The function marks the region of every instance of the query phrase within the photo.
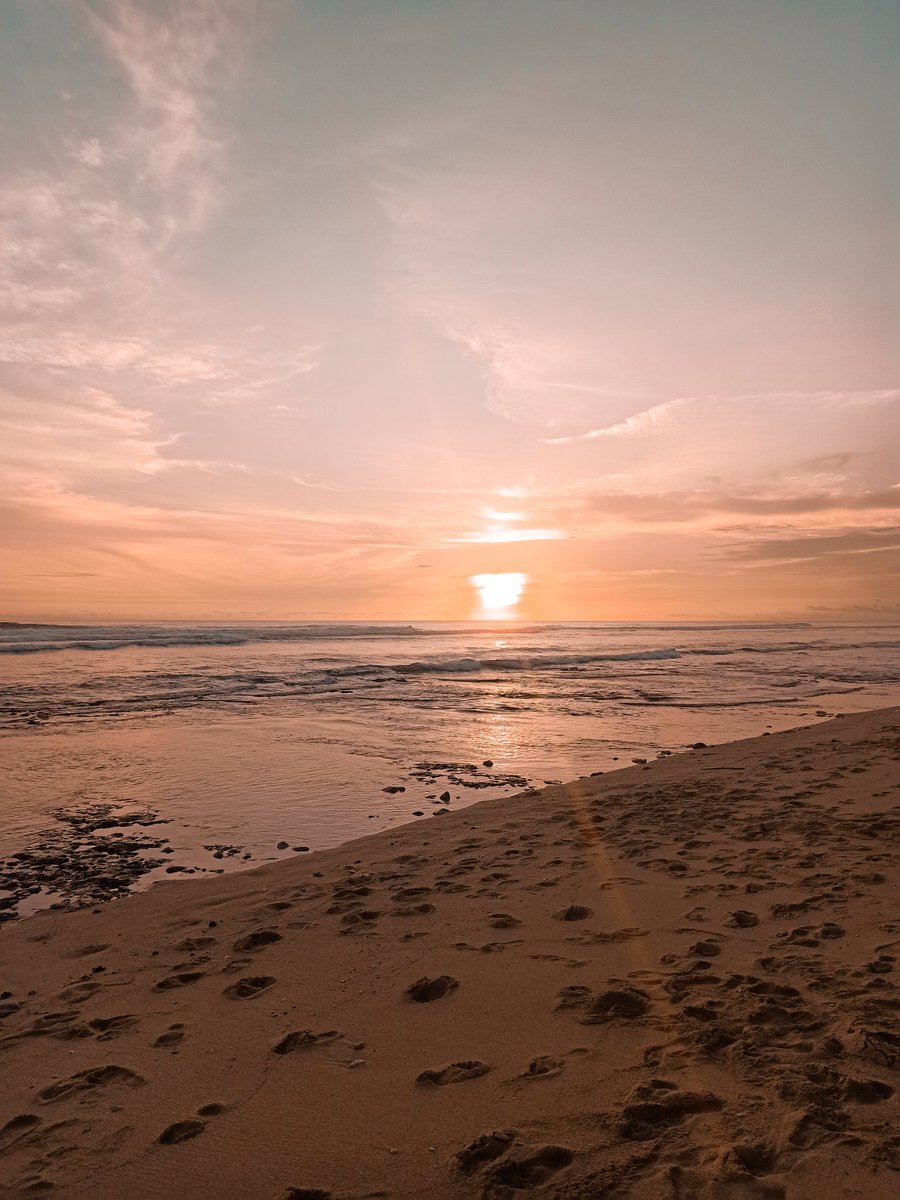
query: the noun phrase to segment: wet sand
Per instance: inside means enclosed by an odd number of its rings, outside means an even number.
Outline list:
[[[899,903],[896,845],[900,828],[900,708],[677,755],[515,798],[493,800],[327,850],[217,879],[169,883],[93,910],[46,913],[0,928],[0,1192],[118,1200],[217,1196],[269,1200],[547,1196],[562,1200],[723,1200],[894,1197],[900,1183]]]

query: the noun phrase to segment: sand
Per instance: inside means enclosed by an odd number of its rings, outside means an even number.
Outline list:
[[[682,754],[510,799],[494,800],[325,851],[210,881],[169,883],[94,910],[40,914],[0,930],[0,1193],[81,1198],[243,1197],[251,1200],[548,1196],[564,1200],[596,1198],[887,1198],[900,1192],[898,969],[900,925],[896,846],[900,823],[900,708]]]

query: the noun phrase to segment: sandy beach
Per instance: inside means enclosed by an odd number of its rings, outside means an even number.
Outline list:
[[[898,988],[900,941],[896,845],[900,824],[900,709],[885,709],[726,745],[697,749],[513,798],[492,800],[327,850],[217,879],[171,883],[91,910],[43,913],[0,930],[0,1189],[5,1195],[77,1198],[245,1197],[249,1200],[548,1196],[564,1200],[616,1197],[730,1200],[895,1196],[900,1166]]]

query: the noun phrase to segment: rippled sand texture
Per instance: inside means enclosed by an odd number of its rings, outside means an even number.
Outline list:
[[[900,709],[890,709],[681,755],[513,799],[494,800],[427,822],[217,880],[168,884],[93,911],[45,913],[1,930],[0,1181],[10,1196],[46,1194],[75,1198],[242,1197],[250,1200],[547,1196],[561,1200],[894,1197],[900,1184],[897,846],[900,829]]]

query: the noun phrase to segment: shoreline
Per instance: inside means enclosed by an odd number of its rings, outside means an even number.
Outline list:
[[[251,718],[226,717],[181,729],[167,722],[60,731],[45,723],[39,730],[0,735],[0,771],[5,772],[10,800],[0,823],[0,924],[51,907],[70,909],[105,902],[175,875],[192,878],[243,870],[303,852],[332,848],[373,832],[433,816],[448,793],[453,811],[488,793],[508,796],[529,789],[685,750],[698,739],[717,745],[856,711],[836,704],[833,696],[823,709],[811,704],[760,713],[757,705],[724,711],[646,707],[610,724],[564,715],[523,724],[513,733],[535,744],[516,745],[494,737],[490,724],[467,721],[441,738],[418,727],[407,752],[397,754],[384,729],[359,728],[366,747],[352,745],[348,731],[322,715],[304,718],[298,739],[298,716],[255,710]],[[446,745],[453,745],[456,762],[447,763]],[[566,746],[563,726],[575,741]],[[548,740],[537,746],[540,728]]]
[[[327,849],[216,878],[159,884],[93,910],[43,911],[0,928],[0,1064],[11,1083],[0,1101],[0,1178],[12,1196],[46,1193],[66,1198],[232,1195],[264,1200],[288,1197],[511,1197],[535,1188],[552,1197],[725,1198],[893,1196],[900,1162],[897,1121],[900,912],[896,908],[900,709],[891,707],[679,754],[511,797],[490,798],[423,824],[402,824]]]

